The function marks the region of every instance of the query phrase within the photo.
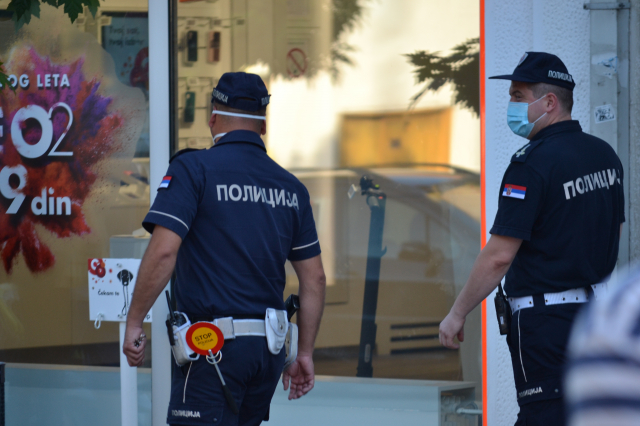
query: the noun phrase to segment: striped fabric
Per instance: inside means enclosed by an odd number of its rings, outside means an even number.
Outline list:
[[[569,345],[569,359],[565,381],[568,422],[569,426],[614,426],[640,425],[640,269],[636,269],[619,280],[619,286],[602,299],[593,304],[577,319]]]

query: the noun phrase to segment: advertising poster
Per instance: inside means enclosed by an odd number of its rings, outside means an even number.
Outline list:
[[[104,26],[102,30],[102,43],[104,48],[112,57],[114,61],[116,76],[123,84],[141,88],[148,92],[149,88],[148,71],[148,44],[148,18],[135,16],[112,16],[110,25]]]
[[[141,259],[88,259],[88,267],[89,317],[92,321],[126,321],[127,316],[134,291]],[[145,317],[144,322],[151,322],[151,311]]]
[[[144,206],[127,203],[122,191],[147,112],[144,90],[121,83],[116,75],[114,61],[94,37],[71,24],[62,11],[43,5],[40,18],[25,26],[13,38],[0,40],[0,58],[15,90],[5,87],[0,93],[0,290],[0,324],[0,349],[84,344],[100,338],[88,332],[90,324],[80,323],[80,317],[88,318],[88,297],[86,283],[87,257],[108,257],[110,235],[128,234],[139,227]],[[0,22],[0,33],[9,33],[12,21]],[[42,339],[35,341],[26,337],[33,330],[37,330]]]
[[[112,16],[110,25],[102,27],[102,46],[111,56],[114,62],[116,75],[120,82],[131,87],[139,88],[144,92],[147,103],[149,98],[149,59],[148,18],[142,14],[135,14],[131,16]],[[145,122],[136,149],[136,156],[148,156],[149,150],[149,125],[148,117],[145,117]]]

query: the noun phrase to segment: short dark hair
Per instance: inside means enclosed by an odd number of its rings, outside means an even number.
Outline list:
[[[554,93],[558,99],[560,105],[562,109],[566,112],[570,114],[572,111],[574,101],[573,98],[573,92],[570,90],[559,86],[546,83],[536,83],[530,85],[533,95],[538,99],[548,93]]]

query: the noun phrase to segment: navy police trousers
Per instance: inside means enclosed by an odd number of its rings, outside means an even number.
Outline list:
[[[576,314],[585,304],[573,303],[545,306],[543,295],[533,296],[534,307],[517,310],[512,316],[510,334],[506,337],[510,350],[518,401],[520,412],[517,425],[543,424],[547,426],[564,425],[563,395],[562,380],[566,357],[566,350],[571,329]],[[544,417],[545,421],[537,424],[533,419],[540,420]],[[544,414],[539,411],[545,410]],[[531,416],[529,420],[524,419]]]
[[[265,337],[251,336],[245,336],[230,340],[226,340],[222,349],[222,359],[218,365],[240,411],[239,415],[234,415],[225,399],[220,380],[214,366],[208,363],[203,355],[198,361],[173,369],[170,404],[168,409],[167,424],[174,425],[212,426],[259,425],[268,414],[270,403],[283,369],[285,356],[285,350],[274,356],[268,349]]]

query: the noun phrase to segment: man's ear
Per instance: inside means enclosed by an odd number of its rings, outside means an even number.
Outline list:
[[[208,125],[209,123],[209,127],[212,128],[216,122],[217,114],[211,114],[211,115]]]
[[[547,112],[551,111],[555,109],[559,108],[559,101],[557,97],[554,93],[550,92],[547,96],[546,103],[546,108]]]
[[[262,120],[261,122],[261,126],[260,135],[265,135],[266,133],[266,129],[267,123],[266,125],[266,120]]]

